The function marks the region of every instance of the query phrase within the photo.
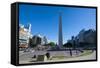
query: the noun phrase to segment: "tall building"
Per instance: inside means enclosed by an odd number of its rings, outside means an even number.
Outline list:
[[[26,28],[30,34],[31,30],[31,24],[28,24],[23,27]]]
[[[92,29],[86,30],[85,29],[82,29],[77,36],[75,36],[74,38],[71,39],[71,40],[68,40],[68,42],[67,43],[70,43],[75,46],[74,47],[83,47],[84,48],[85,47],[85,48],[96,48],[96,31]],[[74,41],[74,42],[73,42]],[[74,45],[75,44],[75,45]]]
[[[58,38],[58,46],[61,48],[63,45],[63,41],[62,28],[62,18],[60,13],[59,20],[59,29],[58,27],[59,31],[58,35],[59,33]]]
[[[48,43],[46,36],[41,36],[39,33],[38,35],[34,35],[32,39],[33,41],[32,42],[37,45],[40,44],[40,45],[44,45]]]
[[[32,36],[31,31],[31,24],[25,25],[27,26],[20,24],[19,27],[19,47],[22,48],[27,48],[29,43],[29,38],[33,37]]]

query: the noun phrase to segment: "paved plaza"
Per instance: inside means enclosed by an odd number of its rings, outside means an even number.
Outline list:
[[[42,62],[52,62],[65,61],[73,61],[86,60],[92,60],[96,59],[96,51],[92,52],[92,53],[87,55],[79,56],[81,53],[78,53],[76,56],[76,51],[72,51],[73,55],[71,56],[70,57],[70,52],[68,51],[49,51],[50,55],[51,57],[52,55],[52,58],[52,59],[44,61],[41,61]],[[40,63],[40,61],[37,61],[35,60],[38,58],[32,58],[35,54],[36,56],[40,55],[44,55],[48,52],[46,51],[37,51],[33,52],[19,52],[19,64],[32,63]],[[56,56],[61,57],[59,58],[61,59],[57,58],[53,58],[54,57]],[[63,55],[63,58],[60,58],[62,57]]]

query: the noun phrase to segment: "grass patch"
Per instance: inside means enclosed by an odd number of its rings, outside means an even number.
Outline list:
[[[52,58],[64,59],[66,57],[64,56],[53,56]]]
[[[75,56],[53,56],[52,59],[65,59],[78,57],[90,55],[92,53],[94,53],[90,50],[84,50],[84,52],[79,55]]]
[[[86,50],[79,56],[84,56],[89,55],[93,52],[90,50]]]

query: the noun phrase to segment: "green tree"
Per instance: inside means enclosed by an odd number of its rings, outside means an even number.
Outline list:
[[[65,43],[63,46],[65,47],[72,48],[74,46],[70,43]]]
[[[54,42],[50,42],[50,43],[47,44],[51,46],[54,47],[56,44]]]

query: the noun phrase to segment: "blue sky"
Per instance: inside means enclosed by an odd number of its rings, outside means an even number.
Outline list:
[[[19,23],[25,25],[27,25],[29,22],[32,26],[32,33],[33,35],[40,34],[47,37],[50,41],[58,42],[58,26],[60,13],[63,13],[61,14],[62,16],[62,21],[63,37],[63,43],[67,42],[68,39],[71,39],[71,36],[76,36],[79,32],[80,30],[84,29],[88,30],[89,29],[95,29],[96,25],[95,22],[96,24],[96,9],[92,8],[83,8],[67,7],[63,7],[53,6],[55,7],[49,6],[44,6],[34,5],[30,5],[20,4],[19,7]]]

